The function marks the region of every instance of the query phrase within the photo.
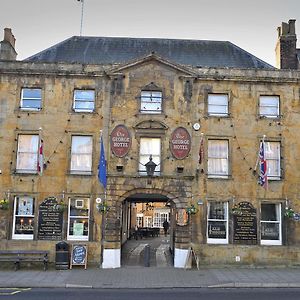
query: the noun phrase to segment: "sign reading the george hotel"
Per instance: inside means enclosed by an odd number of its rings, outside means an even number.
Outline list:
[[[241,202],[232,209],[234,228],[233,241],[237,244],[241,244],[252,245],[257,244],[257,217],[256,210],[251,203],[247,202]]]
[[[123,157],[128,154],[129,151],[131,146],[131,139],[130,134],[127,128],[123,125],[119,125],[115,127],[111,133],[111,137],[110,139],[111,145],[111,149],[114,155],[118,157]]]
[[[176,159],[183,159],[187,157],[190,151],[191,147],[191,138],[189,133],[186,129],[182,127],[177,127],[173,132],[171,136],[170,145],[170,149],[173,155]]]
[[[48,197],[41,203],[39,207],[38,226],[38,239],[43,240],[61,240],[62,238],[63,213],[63,212],[56,208],[57,203],[57,199],[54,197]]]

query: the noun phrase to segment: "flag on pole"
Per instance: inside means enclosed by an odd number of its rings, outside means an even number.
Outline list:
[[[106,164],[104,148],[102,136],[101,135],[100,142],[100,157],[98,167],[98,177],[99,181],[103,186],[106,190],[107,183],[106,172]]]
[[[260,166],[259,173],[259,179],[258,183],[263,187],[266,189],[267,189],[268,185],[267,166],[267,162],[265,156],[265,144],[264,140],[263,140],[260,145],[259,154],[259,168]]]
[[[199,153],[199,164],[203,164],[202,163],[204,159],[204,143],[203,136],[201,136],[200,144]]]
[[[43,154],[43,141],[44,140],[40,139],[39,149],[38,152],[37,169],[39,175],[41,176],[43,172],[44,159]]]

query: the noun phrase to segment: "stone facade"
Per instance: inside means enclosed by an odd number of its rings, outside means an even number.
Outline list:
[[[171,206],[171,247],[174,251],[175,267],[184,267],[189,248],[193,247],[200,259],[200,264],[224,264],[239,263],[255,265],[262,264],[297,264],[299,258],[298,249],[300,242],[300,222],[283,217],[287,206],[300,213],[298,181],[300,177],[298,154],[300,150],[297,136],[300,125],[300,95],[299,85],[300,73],[295,70],[269,70],[226,68],[200,68],[180,65],[152,53],[133,62],[115,65],[92,65],[10,61],[0,61],[0,97],[1,189],[2,197],[9,198],[9,211],[0,211],[0,249],[34,248],[51,250],[51,261],[54,260],[56,241],[42,241],[37,239],[38,206],[46,197],[53,196],[68,204],[68,199],[74,197],[88,198],[90,202],[89,219],[89,233],[87,241],[67,241],[71,243],[88,243],[88,261],[99,265],[102,252],[104,267],[121,267],[121,246],[129,236],[129,217],[130,203],[140,197],[146,202],[165,199]],[[45,167],[43,175],[16,173],[18,134],[40,134],[43,140]],[[14,218],[14,198],[23,195],[32,195],[35,199],[35,215],[33,240],[16,240],[12,238]],[[269,181],[267,190],[257,184],[259,170],[255,168],[261,140],[265,134],[267,141],[280,143],[280,155],[278,159],[280,177]],[[256,210],[257,241],[254,245],[236,244],[233,240],[234,231],[233,208],[242,202],[251,203]],[[74,174],[70,172],[72,135],[87,135],[92,137],[92,172],[88,174]],[[161,138],[161,154],[160,174],[152,177],[141,175],[139,171],[141,138]],[[226,244],[210,243],[208,237],[208,206],[214,202],[226,204],[226,230],[227,240]],[[261,214],[262,203],[280,206],[280,216],[278,226],[280,233],[280,245],[264,245],[261,241],[261,221],[272,222],[278,220],[264,220]],[[228,173],[225,177],[209,175],[209,141],[225,141],[228,145]],[[128,154],[119,158],[111,152],[110,134],[117,125],[124,125],[129,131],[132,141]],[[176,159],[170,150],[170,136],[178,126],[185,128],[191,137],[191,149],[186,158]],[[157,88],[162,94],[162,112],[153,114],[140,112],[141,91],[147,90],[149,86]],[[92,113],[76,112],[72,109],[74,89],[95,90],[95,109]],[[21,90],[25,87],[42,89],[42,109],[36,111],[20,109]],[[275,117],[261,117],[259,109],[260,96],[279,96],[279,114]],[[107,187],[105,192],[97,177],[97,167],[100,154],[99,140],[100,131],[102,131],[107,163]],[[210,115],[208,98],[210,94],[228,96],[228,113],[224,115]],[[189,215],[187,224],[178,224],[179,213],[192,205],[196,208],[195,213]],[[96,210],[96,198],[106,199],[109,210],[103,215]],[[64,210],[63,239],[67,239],[69,210]],[[203,138],[202,160],[199,164],[201,139]],[[200,123],[200,129],[192,125]]]

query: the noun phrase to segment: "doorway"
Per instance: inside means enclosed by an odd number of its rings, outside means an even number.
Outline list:
[[[124,199],[122,206],[122,222],[121,231],[122,237],[121,260],[121,266],[140,266],[163,267],[169,267],[173,265],[174,239],[174,230],[175,226],[174,213],[174,203],[165,196],[157,194],[137,194]],[[164,224],[167,228],[164,231]]]

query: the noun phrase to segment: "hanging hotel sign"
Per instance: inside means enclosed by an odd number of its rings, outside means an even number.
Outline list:
[[[173,155],[176,159],[183,159],[187,157],[190,151],[191,147],[191,138],[189,133],[186,129],[182,127],[177,127],[173,132],[171,136],[170,145],[170,149]]]
[[[131,139],[130,134],[127,128],[123,125],[119,125],[115,127],[111,133],[110,141],[111,143],[111,150],[115,156],[119,157],[123,157],[128,154],[129,151],[131,146]]]

